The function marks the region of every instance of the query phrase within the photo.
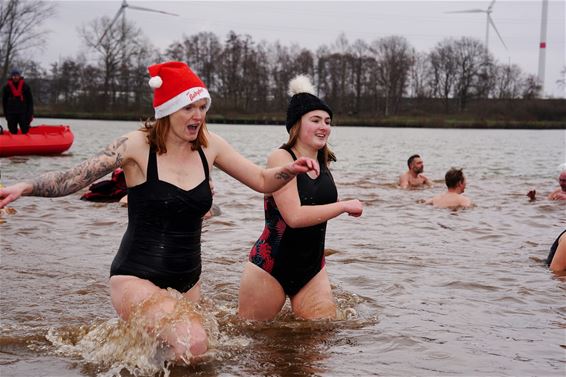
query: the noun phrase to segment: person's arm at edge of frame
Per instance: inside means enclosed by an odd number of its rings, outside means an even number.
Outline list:
[[[553,272],[557,272],[566,271],[566,233],[563,233],[559,240],[559,243],[554,256],[551,263],[549,267]]]
[[[23,196],[58,197],[68,195],[77,191],[87,186],[93,182],[111,172],[122,164],[127,147],[127,137],[123,136],[110,143],[105,149],[94,156],[84,161],[70,169],[63,171],[58,171],[45,173],[33,180],[22,182],[0,189],[0,208],[2,208],[11,202]]]
[[[429,187],[432,187],[433,186],[432,182],[427,176],[423,175],[421,176],[424,178],[423,185],[425,185]]]
[[[363,209],[362,203],[358,200],[346,200],[328,204],[311,206],[310,205],[302,206],[300,202],[297,185],[297,180],[293,179],[290,183],[279,190],[273,193],[278,209],[286,223],[293,228],[299,228],[311,226],[322,223],[345,213],[355,217],[361,216]],[[272,152],[268,159],[268,167],[281,166],[289,163],[292,159],[288,152],[279,149]]]
[[[265,193],[271,193],[281,188],[298,174],[310,171],[315,171],[317,175],[320,173],[319,166],[317,161],[309,158],[301,158],[284,166],[264,169],[245,158],[220,136],[209,131],[210,144],[214,143],[214,149],[216,149],[216,156],[214,164],[223,171],[252,189],[258,192]]]
[[[405,189],[407,189],[409,186],[409,181],[408,177],[406,173],[402,173],[399,177],[399,184],[400,188]]]
[[[462,204],[463,207],[466,208],[471,208],[475,206],[475,205],[472,200],[468,197],[463,197]]]

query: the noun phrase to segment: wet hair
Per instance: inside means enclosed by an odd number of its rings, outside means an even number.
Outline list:
[[[166,117],[158,119],[151,118],[146,120],[143,127],[140,130],[147,133],[147,138],[150,149],[154,149],[158,155],[167,153],[166,144],[166,140],[167,134],[170,128],[170,116],[166,116]],[[207,144],[206,131],[207,129],[206,122],[203,122],[200,128],[196,140],[190,144],[192,144],[191,149],[196,150],[201,147],[207,147],[208,143]]]
[[[320,165],[328,167],[330,164],[330,162],[336,162],[337,160],[335,155],[326,144],[326,145],[317,152],[317,159]],[[289,130],[289,138],[287,142],[280,147],[283,149],[290,150],[297,142],[301,125],[301,121],[299,119]]]
[[[419,154],[415,154],[411,156],[410,156],[408,160],[407,159],[407,164],[409,168],[414,159],[419,158],[420,158],[420,155]]]
[[[452,168],[446,172],[445,177],[446,186],[449,188],[455,188],[459,183],[464,181],[463,169]]]

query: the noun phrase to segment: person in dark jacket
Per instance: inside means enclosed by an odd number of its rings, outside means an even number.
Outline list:
[[[8,124],[9,133],[17,134],[19,124],[22,134],[26,134],[29,130],[31,122],[33,118],[33,99],[30,87],[25,83],[20,71],[14,68],[10,73],[10,78],[2,91],[2,99],[3,111]]]

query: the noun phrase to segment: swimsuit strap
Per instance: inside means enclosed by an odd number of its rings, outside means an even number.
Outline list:
[[[291,148],[280,148],[286,150],[292,157],[295,162],[297,159],[296,155],[295,154],[292,150]],[[323,165],[319,160],[321,172],[324,170],[328,169],[326,168],[328,167],[324,166]]]
[[[157,162],[157,158],[155,150],[151,147],[150,149],[147,168],[147,181],[157,181],[158,179]]]
[[[157,161],[157,157],[156,153],[154,149],[150,149],[147,168],[147,181],[157,181],[158,179]],[[206,179],[209,180],[209,169],[208,162],[206,156],[201,147],[198,150],[202,163],[205,174]]]
[[[294,153],[291,148],[281,148],[287,151],[292,157],[294,161],[298,159],[297,158],[295,154]]]
[[[208,162],[203,150],[202,151],[202,147],[199,147],[198,152],[200,156],[203,165],[204,173],[205,171],[205,176],[208,181],[209,178],[209,169]]]

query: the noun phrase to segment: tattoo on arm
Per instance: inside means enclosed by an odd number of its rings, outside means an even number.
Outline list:
[[[98,179],[111,172],[122,164],[123,160],[123,152],[125,152],[127,143],[127,138],[123,137],[118,139],[96,155],[71,169],[66,171],[52,172],[43,174],[36,179],[32,181],[32,191],[30,195],[34,196],[53,197],[64,196],[75,192],[85,187]]]
[[[284,180],[286,181],[291,179],[293,177],[290,174],[283,171],[275,174],[275,178],[280,180]]]

